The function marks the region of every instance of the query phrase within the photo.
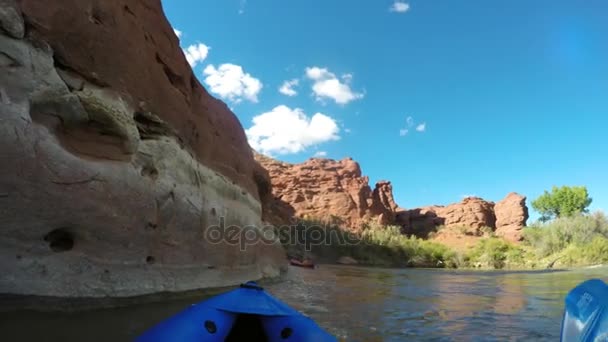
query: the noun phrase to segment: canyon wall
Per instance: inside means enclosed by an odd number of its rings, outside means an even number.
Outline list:
[[[267,204],[268,220],[275,224],[282,224],[289,223],[294,217],[321,220],[327,222],[333,222],[355,230],[361,227],[362,223],[373,222],[388,224],[394,222],[397,206],[394,201],[390,182],[382,181],[377,183],[373,191],[369,185],[368,177],[362,175],[361,169],[358,163],[349,158],[338,161],[329,159],[313,158],[301,164],[291,164],[279,161],[256,153],[255,159],[269,172],[272,190],[272,197]]]
[[[379,181],[372,190],[367,176],[362,176],[360,165],[349,157],[339,161],[329,159],[313,158],[299,164],[285,163],[256,153],[255,158],[269,172],[272,194],[263,201],[267,220],[275,224],[285,224],[296,218],[315,219],[337,223],[352,230],[358,230],[366,223],[401,225],[403,233],[426,238],[439,227],[460,228],[462,234],[481,237],[488,228],[497,235],[515,242],[521,240],[521,230],[525,225],[528,215],[524,197],[513,192],[497,204],[477,197],[467,197],[460,202],[444,206],[431,206],[409,209],[398,208],[393,197],[391,183],[387,181]]]
[[[122,0],[110,1],[76,0],[41,1],[37,0],[0,0],[0,275],[0,293],[69,297],[124,297],[231,285],[267,276],[277,276],[286,267],[284,250],[277,241],[245,246],[209,239],[207,229],[223,220],[226,225],[262,227],[261,197],[268,197],[267,174],[254,160],[241,125],[225,104],[209,95],[196,79],[163,12],[160,0]]]

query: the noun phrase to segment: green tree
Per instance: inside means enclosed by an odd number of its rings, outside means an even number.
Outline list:
[[[553,218],[568,217],[587,212],[592,200],[593,199],[589,197],[586,186],[566,186],[558,187],[554,186],[551,192],[546,191],[540,196],[532,202],[532,207],[541,214],[541,221],[547,221]]]

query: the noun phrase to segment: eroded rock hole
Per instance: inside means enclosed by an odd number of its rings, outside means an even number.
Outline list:
[[[152,256],[147,256],[146,259],[146,263],[151,264],[155,263],[155,258]]]
[[[157,179],[159,173],[157,169],[154,167],[148,166],[146,166],[142,168],[141,173],[142,176],[150,178],[154,180]]]
[[[43,239],[49,244],[49,248],[54,252],[63,252],[68,251],[73,249],[74,245],[74,238],[72,233],[64,229],[55,229],[47,234]]]

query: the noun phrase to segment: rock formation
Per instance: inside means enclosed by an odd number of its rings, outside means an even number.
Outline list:
[[[256,159],[269,173],[272,186],[272,197],[267,205],[268,220],[274,224],[288,223],[292,217],[315,219],[334,222],[353,229],[358,229],[365,221],[378,222],[382,224],[388,224],[394,222],[395,211],[397,207],[394,201],[390,182],[382,181],[377,183],[374,190],[370,189],[368,177],[363,176],[358,163],[349,158],[338,161],[328,159],[312,158],[301,164],[291,164],[278,161],[256,153]]]
[[[457,203],[446,206],[432,206],[398,211],[396,220],[403,228],[404,232],[418,236],[425,237],[439,226],[462,228],[465,235],[479,236],[483,234],[481,228],[486,227],[491,228],[498,236],[503,236],[512,241],[521,241],[521,230],[525,225],[528,217],[525,197],[515,193],[510,193],[506,198],[496,204],[484,200],[478,197],[468,197]]]
[[[419,236],[425,236],[439,226],[454,227],[462,227],[466,229],[463,233],[470,235],[481,235],[480,228],[485,227],[494,227],[495,223],[494,204],[477,197],[467,197],[459,203],[455,203],[447,206],[431,206],[402,211],[398,213],[397,220],[407,233]]]
[[[0,293],[69,297],[126,297],[165,291],[171,292],[236,284],[247,280],[277,275],[285,264],[283,248],[276,241],[247,247],[210,240],[206,229],[224,220],[226,226],[261,225],[261,197],[268,196],[267,175],[254,161],[241,125],[225,104],[211,97],[195,78],[163,13],[160,0],[104,1],[82,0],[60,0],[52,2],[33,0],[0,0],[0,187]]]
[[[510,193],[502,200],[495,204],[496,224],[496,234],[503,237],[508,240],[515,242],[522,240],[522,228],[524,227],[529,216],[527,206],[525,205],[526,197],[515,193]]]
[[[379,181],[372,192],[368,184],[368,177],[363,177],[358,163],[349,158],[338,161],[328,159],[312,158],[301,164],[289,164],[255,153],[255,158],[268,172],[259,171],[259,184],[272,183],[264,189],[272,188],[272,194],[263,196],[264,218],[275,225],[289,223],[294,217],[315,219],[334,222],[356,230],[365,222],[374,222],[400,225],[404,233],[426,238],[440,226],[459,229],[456,235],[481,236],[489,232],[481,228],[486,227],[497,234],[513,241],[519,241],[521,237],[520,231],[525,225],[528,216],[524,197],[513,192],[503,200],[495,204],[478,197],[467,197],[460,202],[444,206],[432,206],[410,209],[400,209],[394,201],[391,182]]]

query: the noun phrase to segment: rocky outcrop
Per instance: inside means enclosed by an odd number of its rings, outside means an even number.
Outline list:
[[[222,222],[227,226],[261,226],[261,198],[269,195],[267,176],[254,160],[241,125],[225,104],[211,97],[195,78],[163,13],[159,0],[115,1],[63,0],[50,3],[36,0],[0,0],[0,199],[0,293],[69,297],[127,297],[164,291],[171,292],[230,285],[256,278],[278,275],[285,264],[284,250],[275,240],[245,246],[212,239],[208,229]]]
[[[451,228],[455,227],[460,228],[465,235],[480,236],[488,232],[480,230],[486,226],[498,235],[515,242],[521,240],[521,229],[525,227],[528,216],[528,210],[525,202],[526,198],[516,193],[510,193],[506,198],[495,204],[477,197],[467,197],[462,202],[443,206],[432,206],[398,211],[396,218],[397,224],[401,225],[406,233],[422,237],[426,237],[440,226]]]
[[[395,214],[398,207],[394,200],[391,183],[388,181],[378,181],[376,184],[372,194],[372,198],[370,210],[372,216],[377,216],[379,224],[393,224],[395,220]]]
[[[512,193],[496,204],[478,197],[466,197],[461,202],[443,206],[430,206],[405,210],[398,207],[393,198],[391,182],[379,181],[373,191],[369,186],[367,177],[362,176],[361,169],[358,163],[349,158],[338,161],[328,159],[312,158],[301,164],[289,164],[255,153],[255,158],[268,173],[260,172],[260,184],[272,184],[265,189],[272,188],[272,196],[264,196],[263,203],[265,219],[274,224],[283,224],[291,222],[295,218],[307,218],[333,222],[357,230],[363,223],[372,222],[400,225],[404,233],[426,238],[439,227],[457,228],[453,235],[482,236],[493,231],[513,241],[518,241],[521,236],[520,232],[527,219],[527,208],[525,204],[525,197]]]
[[[446,206],[432,206],[400,211],[398,214],[397,221],[403,228],[406,233],[425,237],[430,232],[434,231],[436,227],[440,226],[451,227],[461,227],[464,229],[463,233],[477,236],[482,234],[479,228],[486,227],[494,228],[496,220],[494,212],[494,203],[486,201],[477,197],[467,197],[460,202]]]
[[[278,161],[256,153],[256,159],[269,173],[272,186],[273,198],[267,203],[268,220],[276,224],[286,223],[295,217],[321,220],[338,223],[345,227],[356,229],[366,222],[370,221],[385,224],[394,222],[394,218],[396,206],[392,194],[392,188],[390,182],[382,181],[377,184],[374,190],[370,189],[368,177],[363,176],[358,163],[349,158],[338,161],[328,159],[312,158],[301,164],[291,164]]]
[[[502,200],[495,204],[496,224],[496,234],[503,237],[508,240],[515,242],[522,240],[522,228],[525,227],[528,216],[528,209],[525,203],[526,197],[516,193],[510,193]]]

